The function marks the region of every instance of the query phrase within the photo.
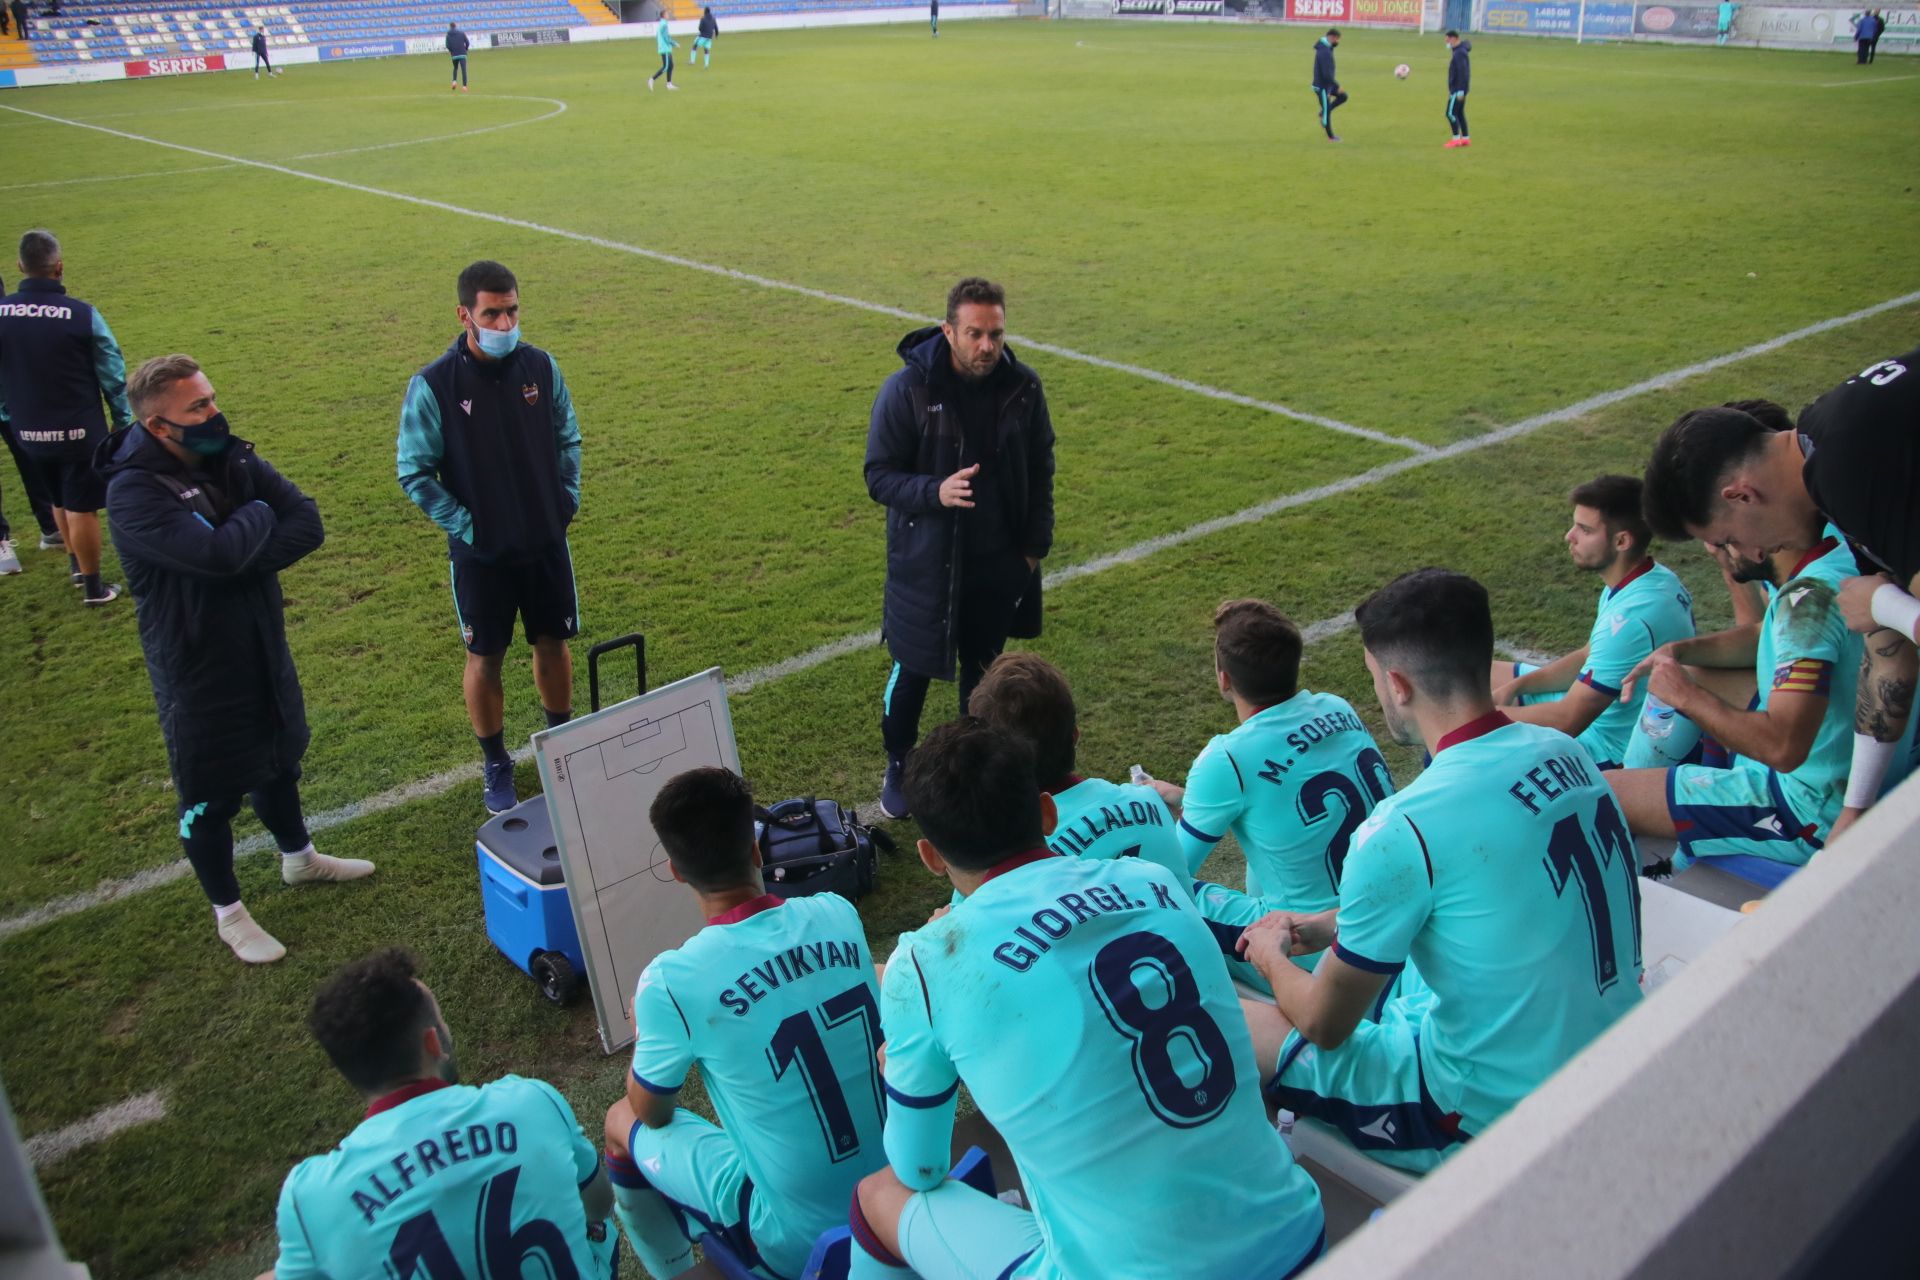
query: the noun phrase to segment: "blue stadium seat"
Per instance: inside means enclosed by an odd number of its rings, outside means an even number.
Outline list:
[[[1717,856],[1698,856],[1697,861],[1704,865],[1714,867],[1767,890],[1776,888],[1799,869],[1794,865],[1750,855],[1733,854]]]
[[[846,1280],[850,1266],[852,1242],[850,1228],[843,1226],[824,1232],[816,1242],[801,1276],[801,1280]],[[997,1182],[987,1152],[978,1146],[969,1148],[949,1172],[949,1177],[989,1196],[998,1195]],[[727,1264],[719,1262],[711,1249],[706,1249],[707,1257],[731,1280],[762,1280],[747,1270],[729,1270]],[[737,1260],[731,1260],[734,1267],[739,1267]]]

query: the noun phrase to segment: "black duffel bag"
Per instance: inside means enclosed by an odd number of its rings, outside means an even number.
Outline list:
[[[761,854],[763,879],[767,892],[784,899],[831,891],[854,902],[874,889],[878,847],[893,851],[893,843],[886,833],[859,824],[857,813],[832,800],[809,796],[786,800],[765,808],[756,807],[756,838]]]

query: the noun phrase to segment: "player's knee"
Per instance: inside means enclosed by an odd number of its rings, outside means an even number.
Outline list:
[[[629,1137],[636,1118],[630,1103],[623,1097],[614,1102],[607,1110],[604,1123],[604,1139],[606,1152],[614,1156],[624,1158],[629,1155]]]
[[[870,1228],[891,1248],[896,1248],[897,1225],[907,1200],[914,1194],[889,1167],[884,1167],[862,1179],[856,1189],[856,1201]]]

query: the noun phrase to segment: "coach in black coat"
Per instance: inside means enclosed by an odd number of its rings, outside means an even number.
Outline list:
[[[930,679],[957,679],[962,713],[983,671],[1011,637],[1037,637],[1041,624],[1041,561],[1050,550],[1053,534],[1054,435],[1040,379],[1004,345],[1004,293],[986,280],[968,279],[949,293],[946,324],[913,331],[897,345],[904,366],[887,378],[872,408],[864,472],[870,497],[887,507],[887,561],[882,629],[895,665],[885,692],[882,732],[890,763],[881,806],[891,816],[905,816],[896,784],[906,754],[917,740],[920,714]]]
[[[279,573],[319,547],[325,537],[316,504],[260,457],[251,443],[232,436],[206,376],[189,357],[173,355],[146,362],[128,383],[136,422],[101,441],[94,464],[107,481],[107,510],[112,538],[136,601],[140,635],[173,777],[184,849],[218,914],[221,935],[242,959],[256,963],[278,959],[285,950],[245,914],[234,873],[230,821],[246,797],[283,852],[282,877],[289,883],[357,878],[373,871],[371,863],[317,855],[308,839],[296,786],[309,737],[301,689],[286,637]]]

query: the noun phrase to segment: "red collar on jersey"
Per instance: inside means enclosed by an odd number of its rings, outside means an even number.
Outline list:
[[[982,884],[1037,861],[1047,858],[1060,856],[1043,846],[1010,857],[988,869],[980,876]]]
[[[1514,722],[1497,708],[1486,714],[1456,728],[1441,737],[1434,747],[1435,757],[1448,748],[1492,732]]]
[[[416,1098],[449,1086],[450,1082],[435,1077],[416,1081],[372,1101],[365,1110],[365,1118],[370,1118],[385,1111],[390,1110]]]
[[[1797,577],[1812,564],[1833,550],[1838,546],[1838,540],[1830,535],[1809,550],[1806,554],[1794,567],[1788,576],[1788,581]]]
[[[1655,561],[1650,557],[1646,557],[1618,583],[1609,589],[1609,596],[1618,593],[1635,580],[1655,568]]]
[[[726,925],[739,922],[759,913],[781,906],[784,900],[772,894],[763,894],[758,897],[743,903],[730,910],[709,918],[708,923],[712,925]]]

